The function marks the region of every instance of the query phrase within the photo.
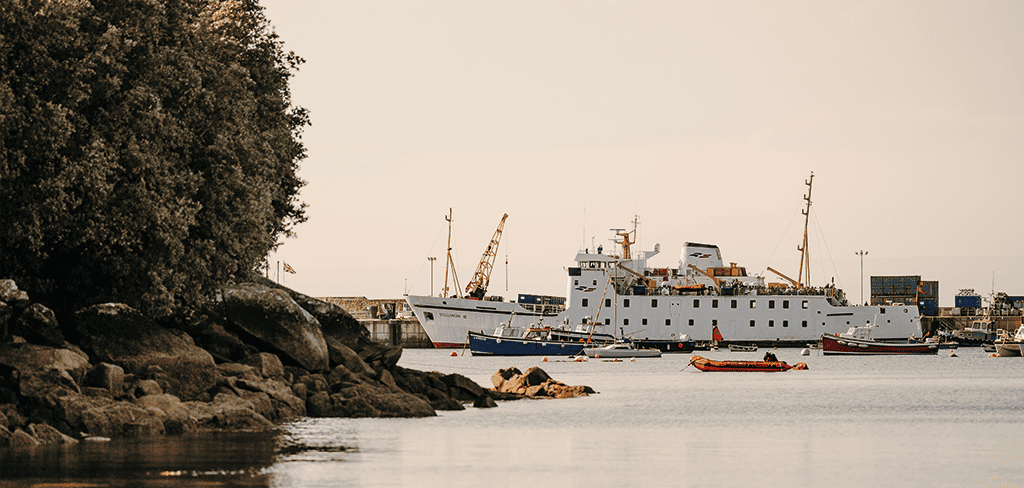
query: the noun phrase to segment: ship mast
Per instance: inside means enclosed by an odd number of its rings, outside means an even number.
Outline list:
[[[448,279],[449,269],[450,269],[456,293],[459,293],[460,289],[451,252],[452,249],[451,244],[451,234],[452,210],[450,207],[449,214],[445,218],[449,225],[448,233],[447,256],[445,279],[445,282],[442,296],[447,298],[449,290],[448,283]]]
[[[808,187],[808,191],[804,198],[806,202],[806,208],[801,211],[805,218],[805,225],[802,245],[797,247],[801,253],[801,261],[797,284],[802,288],[805,284],[804,278],[806,270],[806,285],[810,286],[810,259],[808,245],[808,233],[809,215],[811,204],[811,195],[813,179],[813,172],[811,172],[810,177],[805,183]]]

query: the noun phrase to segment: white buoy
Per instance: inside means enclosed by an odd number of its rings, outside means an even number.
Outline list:
[[[805,348],[801,350],[800,354],[803,356],[809,356],[810,354],[810,350],[807,348]]]

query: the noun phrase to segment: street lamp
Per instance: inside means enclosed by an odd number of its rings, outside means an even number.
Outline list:
[[[431,291],[430,295],[433,296],[433,264],[436,259],[436,257],[430,257],[426,258],[430,261],[431,267],[431,280],[430,278],[431,284]]]
[[[855,253],[860,256],[861,273],[860,274],[860,301],[865,304],[863,297],[863,264],[864,256],[868,254],[868,252],[862,250]]]

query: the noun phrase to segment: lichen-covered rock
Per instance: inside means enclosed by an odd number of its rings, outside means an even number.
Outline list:
[[[132,308],[121,304],[100,304],[78,311],[74,316],[76,328],[81,337],[81,347],[98,360],[118,365],[130,373],[145,377],[151,370],[151,366],[159,366],[168,387],[166,392],[186,400],[193,399],[213,386],[215,382],[216,368],[213,358],[208,352],[196,346],[188,335],[181,332],[176,333],[162,327]]]

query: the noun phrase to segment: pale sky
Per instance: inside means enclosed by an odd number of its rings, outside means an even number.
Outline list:
[[[508,215],[488,293],[514,297],[517,292],[565,296],[566,272],[578,250],[596,243],[610,249],[611,228],[628,228],[639,215],[641,249],[662,248],[649,266],[676,267],[684,241],[718,244],[725,259],[778,282],[766,265],[797,277],[806,178],[814,171],[811,229],[812,282],[822,286],[834,278],[855,302],[860,296],[860,250],[864,250],[864,296],[872,275],[916,275],[939,284],[941,306],[951,306],[960,288],[1024,295],[1024,199],[1024,2],[690,1],[516,1],[264,0],[266,14],[287,47],[308,61],[292,81],[293,102],[310,110],[313,125],[303,134],[309,156],[301,168],[309,219],[270,257],[297,270],[283,282],[308,295],[389,298],[431,293],[429,256],[434,256],[434,293],[443,284],[448,209],[453,209],[453,251],[462,287],[468,283],[503,213]]]

